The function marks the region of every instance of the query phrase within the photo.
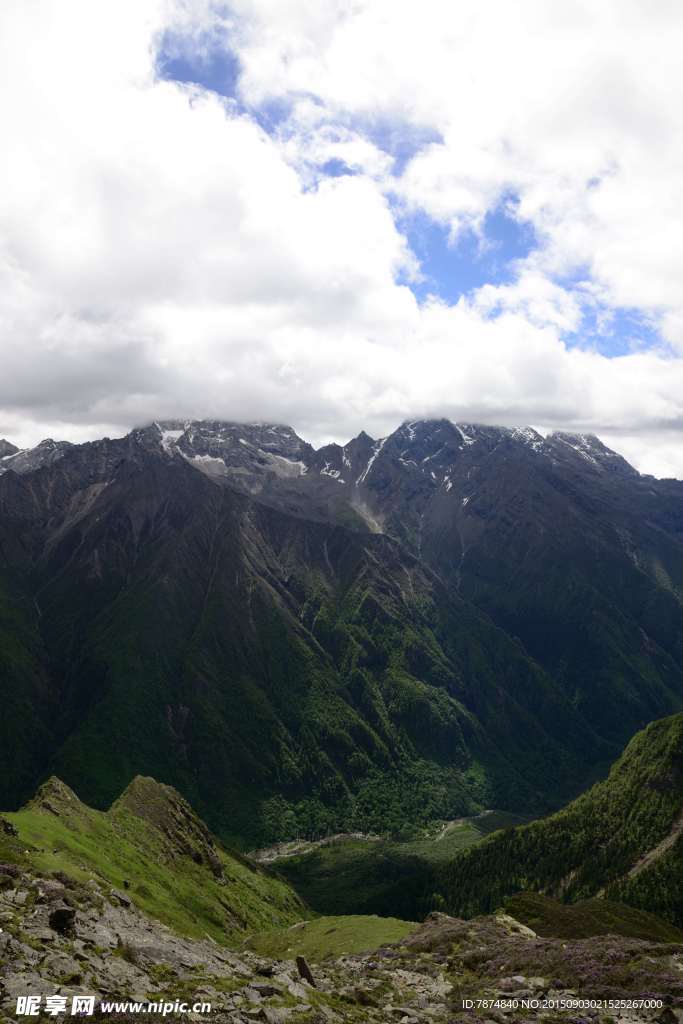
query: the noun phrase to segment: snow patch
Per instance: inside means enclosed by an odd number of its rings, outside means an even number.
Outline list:
[[[542,437],[531,427],[515,428],[512,432],[512,437],[530,448],[537,453],[543,452],[544,448],[544,442]]]
[[[300,460],[295,461],[274,453],[259,450],[270,463],[270,467],[278,476],[285,477],[299,477],[307,474],[308,468],[304,462]]]
[[[383,438],[375,444],[373,453],[369,460],[364,472],[359,476],[356,482],[356,486],[365,481],[377,457],[380,453],[388,438]]]
[[[320,471],[320,475],[324,475],[336,479],[340,483],[346,482],[341,478],[341,474],[339,470],[334,469],[330,469],[330,463],[326,461],[324,467]]]
[[[163,429],[157,422],[156,424],[161,436],[161,444],[164,450],[167,454],[171,454],[171,450],[175,447],[175,444],[181,436],[185,433],[185,429]]]
[[[208,454],[195,454],[191,455],[185,455],[186,459],[193,462],[199,462],[207,464],[212,463],[220,464],[225,469],[227,468],[223,459],[219,457],[212,456]]]
[[[0,459],[1,462],[8,462],[13,459],[14,459],[18,456],[24,454],[32,449],[20,449],[20,450],[11,454],[5,456]]]
[[[469,446],[475,443],[476,439],[469,435],[464,432],[458,424],[454,424],[455,428],[461,436],[464,446]]]
[[[595,465],[599,465],[598,461],[591,453],[594,448],[593,439],[586,435],[572,435],[572,441],[566,437],[558,434],[557,439],[574,450],[586,460]]]

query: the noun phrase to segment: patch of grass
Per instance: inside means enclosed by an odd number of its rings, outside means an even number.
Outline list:
[[[355,916],[323,917],[299,923],[287,929],[272,930],[254,935],[247,941],[247,946],[259,954],[276,958],[283,957],[290,959],[300,954],[313,961],[345,954],[356,954],[374,950],[385,944],[398,943],[417,927],[415,923],[394,918],[360,915]]]
[[[506,901],[505,908],[508,913],[543,937],[572,938],[586,938],[601,935],[617,935],[654,941],[675,943],[683,941],[683,931],[650,913],[611,900],[599,899],[590,899],[567,905],[540,894],[528,892],[515,895]]]
[[[416,856],[431,861],[446,861],[455,853],[476,843],[481,840],[482,834],[470,819],[446,825],[441,833],[427,838],[417,839],[402,843],[395,843],[387,844],[391,850],[400,855]]]
[[[7,863],[19,865],[23,865],[27,863],[26,852],[26,843],[21,841],[21,838],[12,835],[4,830],[2,818],[0,818],[0,863]],[[8,821],[8,816],[5,816],[5,820]]]

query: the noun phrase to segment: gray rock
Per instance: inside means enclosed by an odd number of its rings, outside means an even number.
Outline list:
[[[284,1024],[292,1014],[292,1009],[287,1007],[263,1007],[262,1012],[265,1020],[270,1024]]]
[[[115,889],[111,889],[110,895],[122,906],[126,907],[130,907],[132,902],[129,896],[119,890]]]
[[[263,998],[267,998],[281,994],[281,989],[273,985],[253,981],[249,987],[258,992]]]
[[[248,1001],[252,1003],[260,1003],[262,999],[261,995],[256,989],[249,985],[243,989],[243,992]]]
[[[309,1002],[309,995],[304,985],[303,986],[300,982],[292,981],[287,985],[287,989],[292,996],[306,1002]]]
[[[37,899],[41,902],[52,902],[63,898],[66,891],[65,886],[59,881],[52,879],[45,879],[40,882],[38,889],[38,894]]]
[[[41,969],[55,978],[72,980],[74,984],[81,984],[74,978],[82,976],[83,968],[81,963],[65,952],[57,952],[48,955],[42,962]]]

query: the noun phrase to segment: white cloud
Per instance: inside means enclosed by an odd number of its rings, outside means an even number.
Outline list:
[[[487,284],[477,289],[474,295],[474,307],[484,315],[500,314],[504,311],[515,312],[539,327],[552,324],[561,331],[571,333],[576,332],[581,322],[582,312],[580,300],[577,296],[556,284],[544,275],[525,266],[514,284],[502,285]]]
[[[612,359],[565,345],[587,307],[608,319],[613,306],[630,305],[659,325],[669,344],[682,348],[683,80],[679,69],[683,21],[679,5],[638,0],[510,4],[345,0],[237,0],[226,17],[204,0],[125,0],[98,5],[89,0],[7,0],[0,15],[0,433],[25,443],[49,434],[78,438],[112,434],[155,416],[194,415],[286,419],[312,439],[345,438],[363,428],[381,435],[406,416],[439,414],[498,422],[533,422],[602,432],[646,469],[683,474],[683,360],[662,349]],[[465,226],[483,231],[484,215],[512,191],[518,198],[513,214],[533,226],[540,243],[509,284],[489,283],[453,306],[432,299],[420,306],[406,284],[419,270],[400,228],[400,214],[416,209],[450,228],[454,241]],[[241,104],[155,77],[158,40],[171,29],[189,55],[228,39],[241,61]],[[382,149],[382,136],[441,139],[421,148],[398,177],[392,156]],[[290,115],[271,136],[251,116],[257,103],[289,103]],[[345,163],[356,175],[325,178],[319,167],[332,159]]]

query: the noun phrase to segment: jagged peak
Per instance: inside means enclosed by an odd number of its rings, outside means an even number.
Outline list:
[[[149,818],[163,804],[173,798],[183,799],[175,789],[167,784],[161,783],[152,777],[138,774],[131,781],[113,804],[112,809],[118,805],[124,805],[130,810],[140,811],[139,816]]]
[[[180,817],[193,821],[202,833],[208,833],[206,827],[187,801],[176,789],[149,776],[136,775],[110,808],[111,813],[124,809],[166,831],[172,820]]]
[[[0,459],[17,453],[21,450],[5,438],[0,438]]]
[[[368,434],[365,430],[361,430],[360,432],[354,440],[359,441],[375,444],[375,439]]]
[[[28,802],[27,807],[42,809],[58,815],[65,810],[72,810],[85,807],[74,791],[65,783],[56,776],[51,776],[39,787],[34,797]]]
[[[167,853],[173,856],[178,855],[188,856],[197,863],[206,863],[217,877],[222,877],[222,862],[215,840],[206,825],[181,794],[171,786],[160,782],[149,776],[136,775],[110,809],[109,814],[115,818],[123,811],[154,825],[167,839]]]

